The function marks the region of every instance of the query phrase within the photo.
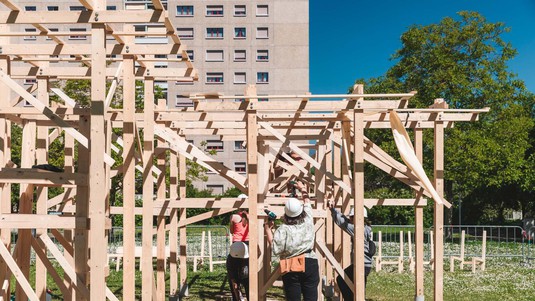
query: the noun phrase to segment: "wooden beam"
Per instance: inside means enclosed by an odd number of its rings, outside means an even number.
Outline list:
[[[185,156],[191,160],[193,160],[205,167],[216,172],[221,176],[227,179],[239,189],[245,191],[246,178],[207,155],[195,146],[186,141],[185,138],[181,137],[170,129],[159,126],[154,126],[154,133],[161,138],[168,142],[173,150]]]
[[[82,229],[87,229],[88,224],[86,219],[69,216],[64,216],[41,214],[1,214],[0,219],[1,223],[0,228],[34,229],[38,228],[49,229],[73,229],[77,228]]]
[[[63,186],[67,185],[78,186],[87,186],[88,182],[88,179],[86,175],[77,173],[69,173],[42,171],[37,169],[23,168],[5,168],[0,171],[0,183],[23,183],[50,186]]]
[[[105,157],[102,149],[106,144],[105,113],[105,107],[106,79],[104,76],[106,68],[106,37],[104,24],[100,23],[94,23],[91,27],[92,36],[91,45],[91,63],[93,70],[91,80],[91,97],[90,134],[91,143],[88,147],[90,164],[89,177],[89,209],[90,231],[89,239],[90,253],[89,269],[91,274],[90,279],[90,296],[92,300],[104,300],[106,289],[106,272],[105,267],[107,263],[107,244],[105,227],[106,221],[106,206],[108,203],[109,195],[106,189],[108,187],[107,182],[105,163]],[[97,1],[95,9],[99,10],[105,1]]]
[[[125,56],[122,70],[123,74],[123,112],[125,121],[123,127],[123,138],[119,143],[123,148],[123,210],[123,229],[124,227],[123,242],[124,253],[123,256],[123,297],[126,301],[135,299],[135,195],[135,175],[136,171],[135,166],[135,98],[134,60],[133,56]],[[120,137],[118,137],[115,141],[119,141]],[[143,150],[140,147],[139,151]],[[112,209],[111,214],[114,214]]]
[[[78,0],[86,9],[90,11],[94,10],[94,6],[92,2],[93,1],[87,0]]]
[[[19,284],[26,294],[28,298],[32,301],[39,301],[39,299],[33,290],[27,279],[22,272],[6,247],[3,243],[0,243],[0,254],[6,264],[7,264],[13,275],[16,279],[18,284]]]
[[[19,6],[18,6],[15,4],[10,0],[0,0],[0,3],[4,4],[7,7],[13,11],[18,12],[22,11]]]
[[[259,301],[259,290],[258,275],[259,269],[257,261],[258,261],[258,237],[254,234],[258,233],[257,205],[259,192],[258,183],[258,127],[256,111],[252,110],[247,112],[246,117],[247,127],[246,125],[247,134],[246,138],[247,144],[247,181],[249,182],[247,193],[249,201],[249,232],[253,234],[249,236],[249,293],[250,301]],[[246,89],[246,95],[256,94],[256,89],[252,86],[248,86]]]
[[[80,143],[86,147],[88,147],[88,139],[75,129],[73,128],[57,115],[47,106],[41,102],[18,84],[7,75],[4,71],[0,69],[0,80],[4,82],[8,86],[15,92],[21,96],[26,100],[34,107],[63,129],[66,133],[72,136]],[[110,156],[106,154],[106,163],[110,165],[114,165],[114,160]]]
[[[152,121],[154,117],[154,78],[146,78],[144,90],[144,116],[147,121],[145,125],[143,139],[143,161],[144,165],[143,176],[143,214],[142,225],[143,229],[142,238],[142,258],[141,262],[142,270],[142,300],[151,300],[153,297],[153,281],[154,281],[152,255],[153,237],[152,233],[153,225],[153,218],[152,214],[153,208],[152,200],[154,195],[154,186],[152,172],[154,144],[154,131],[155,127]]]
[[[443,279],[444,261],[444,209],[445,203],[435,202],[434,207],[434,221],[433,225],[434,231],[434,264],[434,300],[439,301],[443,301],[444,277]],[[434,188],[439,198],[443,198],[444,194],[444,131],[443,122],[437,121],[435,126],[434,133]]]
[[[44,24],[83,24],[106,23],[110,24],[117,23],[127,23],[131,24],[144,23],[163,23],[166,16],[162,11],[154,10],[119,10],[115,11],[97,10],[91,10],[87,11],[21,11],[16,14],[9,12],[0,12],[0,23],[9,24],[31,24],[35,23]]]
[[[42,234],[44,235],[39,236],[39,240],[43,242],[47,247],[49,251],[54,257],[63,269],[65,274],[67,274],[72,281],[73,286],[76,291],[81,294],[81,296],[87,300],[91,300],[89,299],[90,293],[86,286],[84,285],[82,280],[78,278],[74,270],[68,263],[64,256],[61,253],[61,252],[48,236],[47,234]]]
[[[235,210],[234,208],[230,209],[216,209],[212,211],[207,212],[191,217],[185,219],[178,222],[178,227],[182,227],[198,222],[202,221],[206,219],[214,217],[219,215],[224,214],[231,212]]]

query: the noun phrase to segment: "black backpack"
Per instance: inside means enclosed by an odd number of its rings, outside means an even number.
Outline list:
[[[371,258],[375,255],[376,251],[376,244],[371,240],[368,241],[369,247],[368,252],[365,252],[365,256],[366,255]]]

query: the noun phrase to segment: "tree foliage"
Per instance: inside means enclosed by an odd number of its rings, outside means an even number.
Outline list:
[[[524,82],[508,69],[508,63],[517,53],[511,44],[502,39],[503,34],[510,30],[502,23],[489,23],[479,12],[459,12],[456,18],[446,17],[438,23],[425,26],[413,25],[401,37],[402,47],[391,57],[396,63],[381,77],[356,81],[364,84],[367,93],[382,92],[419,91],[409,104],[413,107],[425,108],[431,105],[436,97],[445,99],[450,108],[475,109],[489,107],[491,112],[482,114],[478,122],[457,122],[454,128],[446,130],[445,145],[445,158],[446,198],[455,201],[463,199],[463,212],[475,216],[484,216],[482,208],[488,208],[485,222],[501,220],[504,208],[522,209],[526,211],[535,210],[532,204],[534,181],[534,128],[535,106],[534,95],[526,89]],[[426,167],[430,170],[432,159],[432,131],[425,131],[426,146],[424,150]],[[374,138],[383,142],[382,146],[391,149],[391,139],[383,134],[373,133]],[[477,222],[471,219],[464,222]]]

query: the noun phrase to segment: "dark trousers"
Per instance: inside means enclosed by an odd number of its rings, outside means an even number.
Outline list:
[[[338,276],[337,279],[337,283],[340,289],[343,299],[341,300],[347,300],[352,301],[354,297],[353,293],[349,287],[344,280],[342,276]],[[353,282],[353,275],[354,265],[352,264],[349,266],[344,270],[348,276]],[[367,278],[371,270],[371,267],[365,267],[364,273],[365,277],[365,287],[367,282]]]
[[[286,300],[291,301],[300,301],[302,295],[304,301],[318,301],[318,295],[319,273],[319,268],[317,259],[311,258],[305,258],[305,273],[295,272],[290,272],[282,276],[283,283]]]
[[[244,292],[247,299],[248,301],[249,297],[249,279],[247,278],[248,279],[237,280],[238,282],[238,288],[242,293],[243,294]],[[241,301],[241,298],[240,300],[239,295],[235,294],[236,292],[232,289],[233,287],[231,282],[229,278],[229,285],[232,296],[232,301]]]

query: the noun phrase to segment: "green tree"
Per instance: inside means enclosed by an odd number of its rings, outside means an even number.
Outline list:
[[[534,95],[526,89],[524,82],[508,69],[508,63],[517,53],[511,44],[502,39],[503,34],[510,30],[502,23],[489,23],[479,12],[459,12],[456,18],[446,17],[438,23],[425,26],[412,26],[401,37],[402,47],[391,57],[397,63],[382,77],[356,81],[364,84],[368,93],[380,92],[419,91],[411,101],[411,107],[426,108],[437,98],[444,98],[451,108],[477,108],[490,107],[490,113],[481,114],[478,122],[460,122],[446,131],[445,170],[447,199],[454,201],[463,200],[463,213],[471,216],[470,223],[476,222],[475,217],[482,217],[487,222],[503,220],[503,209],[508,208],[532,210],[534,179],[533,173],[534,163]],[[387,149],[393,149],[391,139],[384,134],[370,133],[383,142]],[[432,146],[427,145],[424,150],[427,164],[432,162]],[[424,140],[429,144],[432,140],[432,131],[426,131]],[[431,166],[426,164],[428,172]]]

